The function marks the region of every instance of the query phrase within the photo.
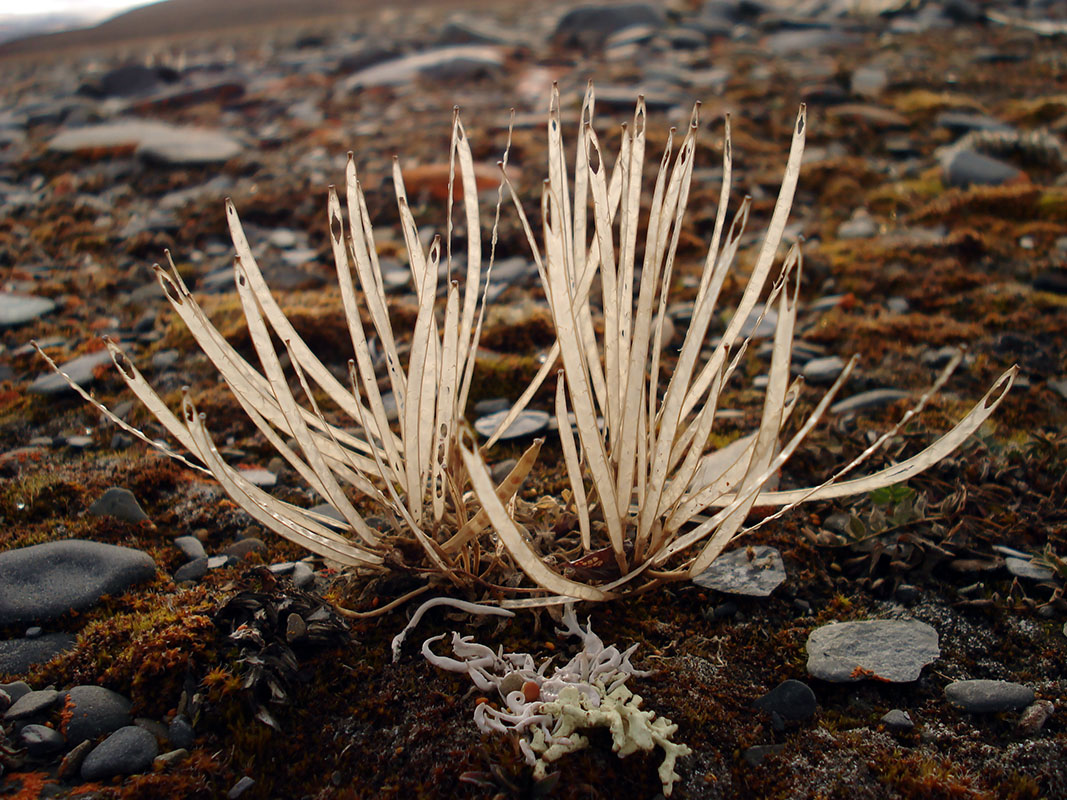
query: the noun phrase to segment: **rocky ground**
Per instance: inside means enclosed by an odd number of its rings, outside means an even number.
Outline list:
[[[676,330],[686,326],[720,188],[723,114],[732,113],[735,193],[753,196],[753,218],[741,247],[744,273],[774,202],[798,105],[808,104],[808,150],[787,237],[806,239],[796,367],[817,390],[855,352],[863,358],[839,406],[785,469],[782,486],[814,485],[898,420],[961,344],[966,360],[923,416],[899,433],[870,469],[916,453],[963,414],[1013,362],[1020,378],[992,421],[952,456],[907,485],[844,500],[809,504],[753,534],[698,581],[581,612],[606,644],[638,645],[628,686],[679,727],[673,737],[693,750],[679,759],[673,797],[1028,798],[1067,796],[1067,607],[1062,594],[1067,572],[1067,362],[1067,7],[1062,3],[882,2],[860,16],[829,0],[790,6],[714,0],[663,9],[637,4],[566,19],[563,7],[532,21],[518,6],[447,20],[432,10],[367,17],[358,28],[254,29],[202,46],[159,42],[52,59],[4,62],[0,144],[0,682],[0,797],[656,797],[661,751],[616,757],[606,731],[556,763],[557,777],[536,782],[513,737],[481,735],[471,718],[480,699],[467,677],[435,669],[417,652],[424,637],[455,630],[495,647],[564,662],[578,651],[548,612],[524,612],[511,621],[431,611],[392,663],[389,647],[417,600],[372,617],[341,618],[332,604],[373,612],[421,584],[413,575],[355,581],[256,526],[214,483],[119,432],[47,370],[31,339],[120,416],[157,437],[162,432],[113,371],[99,336],[112,336],[174,407],[187,384],[229,459],[281,498],[306,506],[319,502],[255,432],[168,306],[150,267],[169,248],[182,275],[235,347],[251,352],[233,284],[222,199],[232,196],[277,299],[322,360],[342,369],[350,353],[326,234],[326,186],[343,182],[346,152],[353,149],[375,225],[396,328],[414,316],[390,186],[391,158],[399,153],[421,234],[442,232],[452,106],[459,105],[476,158],[486,169],[483,213],[490,215],[512,107],[511,174],[534,210],[545,168],[544,115],[552,82],[560,84],[565,135],[572,142],[586,80],[596,79],[598,131],[613,153],[638,92],[646,96],[651,153],[701,100],[701,143],[670,315]],[[479,417],[520,392],[553,340],[541,290],[516,218],[502,214],[491,312],[470,403]],[[724,444],[757,423],[766,351],[754,346],[720,432]],[[565,488],[559,443],[550,433],[524,502]],[[521,437],[489,454],[497,466],[522,453]],[[725,310],[744,288],[743,276],[727,281]],[[552,409],[548,390],[532,406]]]

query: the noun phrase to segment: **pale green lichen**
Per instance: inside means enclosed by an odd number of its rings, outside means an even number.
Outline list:
[[[679,776],[675,771],[676,760],[693,752],[689,747],[670,740],[679,727],[664,717],[657,717],[655,712],[641,709],[642,698],[621,684],[609,693],[601,682],[597,684],[600,691],[599,706],[574,686],[562,688],[556,701],[541,703],[540,712],[556,719],[557,723],[549,735],[542,727],[534,727],[530,748],[537,756],[533,775],[540,780],[546,778],[548,765],[566,754],[588,747],[588,738],[578,731],[601,727],[609,728],[613,740],[613,749],[621,758],[638,751],[650,751],[659,746],[664,752],[664,759],[658,770],[664,795],[669,797]]]

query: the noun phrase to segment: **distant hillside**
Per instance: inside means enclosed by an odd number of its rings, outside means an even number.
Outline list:
[[[0,44],[0,57],[42,54],[77,48],[105,46],[139,39],[204,34],[232,28],[276,25],[380,10],[383,6],[382,0],[168,0],[128,11],[93,27],[70,31],[32,36]],[[388,7],[395,9],[435,6],[445,9],[489,5],[488,0],[473,2],[453,0],[389,0]]]

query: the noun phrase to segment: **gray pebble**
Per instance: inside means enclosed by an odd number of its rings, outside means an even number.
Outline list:
[[[173,747],[181,749],[187,749],[193,746],[194,738],[194,731],[192,726],[185,717],[178,715],[170,722],[168,727],[167,738],[169,742]]]
[[[291,576],[291,579],[296,587],[303,589],[307,587],[313,583],[315,579],[315,574],[313,569],[307,564],[303,562],[298,562],[294,565]]]
[[[175,583],[181,583],[187,581],[198,581],[204,577],[208,571],[209,561],[209,557],[203,556],[204,557],[195,558],[178,568],[173,574],[173,579]]]
[[[204,557],[207,555],[202,543],[194,536],[182,536],[174,539],[174,545],[180,549],[186,557],[191,560]]]
[[[60,370],[68,375],[73,382],[80,386],[84,386],[92,382],[95,377],[94,372],[96,368],[102,365],[111,363],[111,357],[107,348],[99,351],[81,356],[59,366]],[[73,391],[65,379],[59,374],[49,371],[32,382],[28,388],[31,393],[47,395],[55,395]]]
[[[111,516],[133,523],[138,523],[149,519],[141,507],[136,498],[129,490],[121,487],[111,487],[89,507],[89,513],[98,516]]]
[[[19,734],[19,740],[22,746],[26,748],[29,756],[33,758],[43,758],[54,754],[63,750],[65,746],[64,738],[61,734],[52,728],[43,725],[29,724],[22,728]]]
[[[254,779],[244,775],[228,792],[226,796],[229,800],[234,800],[239,797],[255,783]]]
[[[895,733],[906,733],[914,728],[914,723],[907,712],[897,709],[892,709],[881,718],[881,722],[885,725],[886,729]]]
[[[1019,169],[1002,161],[971,150],[960,150],[952,155],[944,168],[946,182],[949,186],[966,187],[973,185],[1001,185],[1020,178],[1024,175]]]
[[[831,384],[836,380],[845,366],[844,360],[837,356],[830,356],[809,360],[800,372],[808,382],[818,385]]]
[[[82,764],[80,773],[83,780],[88,781],[100,780],[118,775],[127,775],[143,772],[151,767],[153,761],[158,754],[158,747],[155,737],[144,729],[134,725],[119,728],[88,754]]]
[[[54,689],[44,689],[29,692],[18,698],[8,709],[4,715],[4,721],[9,722],[32,719],[47,713],[59,702],[61,694]]]
[[[130,724],[130,701],[120,694],[104,687],[93,685],[74,686],[68,693],[68,700],[71,707],[71,715],[66,727],[66,733],[69,744],[75,745],[83,741],[97,739],[101,734],[110,733]]]
[[[949,701],[971,713],[993,713],[1017,709],[1026,707],[1034,701],[1034,693],[1032,689],[1021,684],[999,680],[974,679],[954,682],[945,687],[945,696]]]
[[[797,721],[806,719],[815,714],[817,707],[816,698],[811,688],[806,684],[798,680],[790,679],[783,682],[770,692],[755,701],[754,706],[759,709],[769,714],[776,714],[787,720]]]

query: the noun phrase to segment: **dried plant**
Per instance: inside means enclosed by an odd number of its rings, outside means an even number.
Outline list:
[[[726,121],[721,192],[713,233],[688,330],[664,392],[660,356],[668,292],[693,170],[698,107],[672,164],[673,135],[664,149],[640,246],[641,187],[645,152],[645,106],[640,99],[610,178],[592,122],[595,98],[591,84],[582,106],[572,197],[562,143],[558,94],[553,94],[548,124],[549,174],[541,197],[542,243],[538,242],[512,190],[545,289],[558,339],[545,367],[512,412],[516,415],[560,357],[555,408],[584,552],[602,554],[615,564],[597,584],[572,579],[550,569],[502,504],[493,498],[486,464],[472,447],[461,451],[477,495],[512,557],[539,586],[563,596],[602,601],[642,577],[642,589],[661,581],[691,578],[707,568],[733,538],[749,530],[742,526],[753,506],[779,506],[780,510],[752,527],[763,525],[801,502],[867,492],[906,480],[952,452],[991,415],[1014,381],[1015,367],[1004,373],[979,404],[947,434],[913,458],[862,478],[840,480],[900,430],[942,385],[960,361],[957,356],[915,407],[865,451],[817,487],[775,492],[764,488],[822,416],[856,364],[854,357],[794,435],[783,443],[779,436],[797,400],[800,383],[790,383],[790,360],[801,265],[799,245],[793,244],[777,272],[773,269],[798,180],[806,130],[805,108],[799,111],[782,186],[747,286],[726,330],[708,358],[701,355],[720,290],[733,263],[750,210],[747,197],[726,230],[726,210],[731,188],[732,158],[729,117]],[[777,308],[773,349],[760,426],[726,457],[705,453],[720,398],[749,342],[739,337],[772,275],[776,275],[758,318]],[[597,337],[591,287],[599,282],[604,334]],[[592,539],[594,518],[606,530],[607,548]],[[637,253],[643,248],[638,295],[634,303]],[[568,408],[574,411],[577,444],[568,419]],[[513,607],[547,600],[511,601]]]
[[[85,396],[120,426],[218,480],[228,495],[263,526],[331,560],[360,570],[417,569],[468,586],[535,595],[503,601],[512,608],[570,599],[606,600],[620,593],[698,574],[720,554],[756,505],[781,507],[764,524],[800,502],[866,492],[903,481],[949,454],[991,415],[1014,381],[1009,369],[959,425],[918,455],[863,478],[840,481],[915,415],[959,363],[955,360],[918,404],[867,450],[817,487],[774,492],[764,488],[819,420],[853,368],[853,361],[788,441],[779,440],[800,393],[788,373],[801,265],[797,244],[774,269],[800,169],[806,118],[801,108],[778,201],[745,290],[725,333],[707,356],[703,348],[721,288],[734,261],[750,210],[747,198],[726,228],[732,169],[729,119],[725,130],[723,178],[716,220],[689,328],[665,390],[660,355],[668,291],[692,177],[697,127],[696,111],[672,164],[672,140],[662,157],[644,233],[640,229],[646,109],[640,100],[610,177],[592,122],[595,98],[591,84],[582,106],[572,195],[563,151],[558,92],[553,91],[548,124],[548,177],[542,194],[540,245],[503,168],[486,270],[491,270],[504,186],[511,194],[543,283],[558,337],[542,368],[487,446],[512,422],[561,359],[556,388],[556,412],[581,542],[533,540],[513,497],[538,456],[540,441],[534,443],[498,487],[463,420],[484,313],[482,239],[473,158],[458,113],[453,126],[445,261],[450,275],[453,181],[460,175],[467,237],[466,284],[450,281],[440,325],[435,304],[443,245],[438,238],[424,251],[406,197],[402,172],[394,162],[393,179],[418,307],[406,368],[402,364],[386,301],[368,209],[350,154],[346,176],[347,231],[339,197],[331,187],[328,202],[329,232],[355,359],[349,362],[349,386],[340,383],[298,335],[272,296],[254,258],[232,202],[225,208],[235,248],[236,287],[262,371],[247,362],[212,325],[174,268],[156,271],[169,300],[262,435],[307,483],[342,515],[343,523],[279,500],[253,485],[222,459],[188,393],[180,417],[171,412],[116,344],[108,343],[112,357],[130,388],[198,464],[149,439]],[[740,330],[751,314],[777,309],[772,361],[760,425],[740,446],[705,454],[719,400],[748,345]],[[345,485],[373,499],[393,524],[387,532],[369,526],[346,492]],[[582,565],[601,564],[600,577],[584,581],[560,573],[555,566],[580,553]],[[361,315],[368,314],[385,361],[384,376],[378,376]],[[397,399],[399,430],[390,429],[378,382],[386,383]],[[327,396],[346,421],[335,425],[319,407],[316,391]],[[293,376],[287,375],[270,332],[284,344]],[[520,569],[536,586],[519,588],[515,577]]]

